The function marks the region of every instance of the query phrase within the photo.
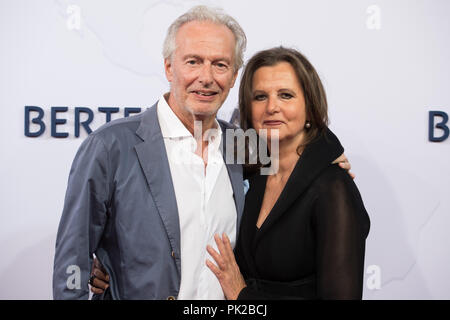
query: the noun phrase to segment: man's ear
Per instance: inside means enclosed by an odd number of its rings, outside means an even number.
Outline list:
[[[168,81],[168,82],[172,82],[173,75],[171,67],[172,67],[171,62],[171,57],[164,59],[164,66],[166,77]]]

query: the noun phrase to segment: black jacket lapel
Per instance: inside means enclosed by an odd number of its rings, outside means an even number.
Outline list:
[[[259,274],[254,261],[254,247],[255,235],[258,231],[256,225],[263,199],[267,176],[257,175],[249,179],[250,187],[247,193],[245,203],[245,213],[242,218],[241,230],[240,230],[238,243],[243,245],[237,248],[240,261],[240,267],[242,268],[241,264],[244,262],[244,271],[252,276],[259,275]]]
[[[261,238],[292,204],[296,199],[302,195],[318,175],[325,169],[337,158],[342,154],[344,150],[336,136],[328,129],[325,132],[307,146],[300,157],[280,196],[258,232],[255,239],[255,246],[259,242]]]

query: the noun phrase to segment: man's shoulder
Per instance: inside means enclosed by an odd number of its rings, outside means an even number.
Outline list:
[[[97,135],[102,135],[106,134],[107,135],[119,133],[122,134],[125,132],[130,132],[134,134],[139,127],[144,118],[148,119],[148,117],[152,117],[151,109],[155,108],[155,104],[152,107],[148,108],[140,114],[118,119],[113,120],[103,125],[93,132],[92,134]],[[153,114],[156,116],[156,113]]]
[[[111,144],[115,144],[118,142],[123,141],[128,143],[134,140],[140,140],[137,134],[138,129],[144,121],[142,120],[148,120],[148,117],[152,117],[152,113],[150,111],[151,107],[139,114],[123,118],[113,120],[101,126],[90,134],[87,139],[96,140],[100,140],[107,146]]]
[[[137,130],[138,127],[143,115],[143,113],[140,114],[124,118],[118,119],[113,120],[103,125],[93,132],[92,134],[96,135],[109,134],[129,129],[133,129]]]

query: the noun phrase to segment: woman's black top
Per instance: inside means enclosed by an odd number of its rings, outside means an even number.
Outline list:
[[[249,178],[250,187],[246,196],[244,212],[235,249],[236,260],[248,286],[240,292],[238,299],[362,299],[364,265],[365,241],[369,231],[370,221],[357,187],[346,171],[330,163],[343,153],[343,148],[335,135],[328,129],[323,134],[305,148],[278,199],[259,230],[256,226],[264,195],[267,177],[258,174]]]

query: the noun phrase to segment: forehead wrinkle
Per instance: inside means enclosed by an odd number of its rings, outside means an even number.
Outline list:
[[[234,33],[225,26],[209,22],[192,21],[184,25],[179,29],[175,39],[176,47],[175,52],[181,47],[187,48],[188,51],[201,50],[200,53],[194,51],[192,54],[198,55],[201,59],[204,54],[211,57],[214,57],[214,60],[227,60],[230,64],[233,60],[235,52],[235,42]],[[226,44],[227,40],[231,41],[229,49]],[[211,26],[213,27],[205,31],[205,26]],[[193,36],[187,36],[193,34]]]
[[[230,52],[224,48],[220,48],[220,45],[215,45],[203,42],[197,43],[191,43],[194,41],[190,41],[192,42],[185,46],[185,51],[187,46],[188,53],[185,54],[184,57],[193,57],[203,59],[207,59],[213,61],[223,60],[228,62],[232,62],[234,51],[230,49]]]

